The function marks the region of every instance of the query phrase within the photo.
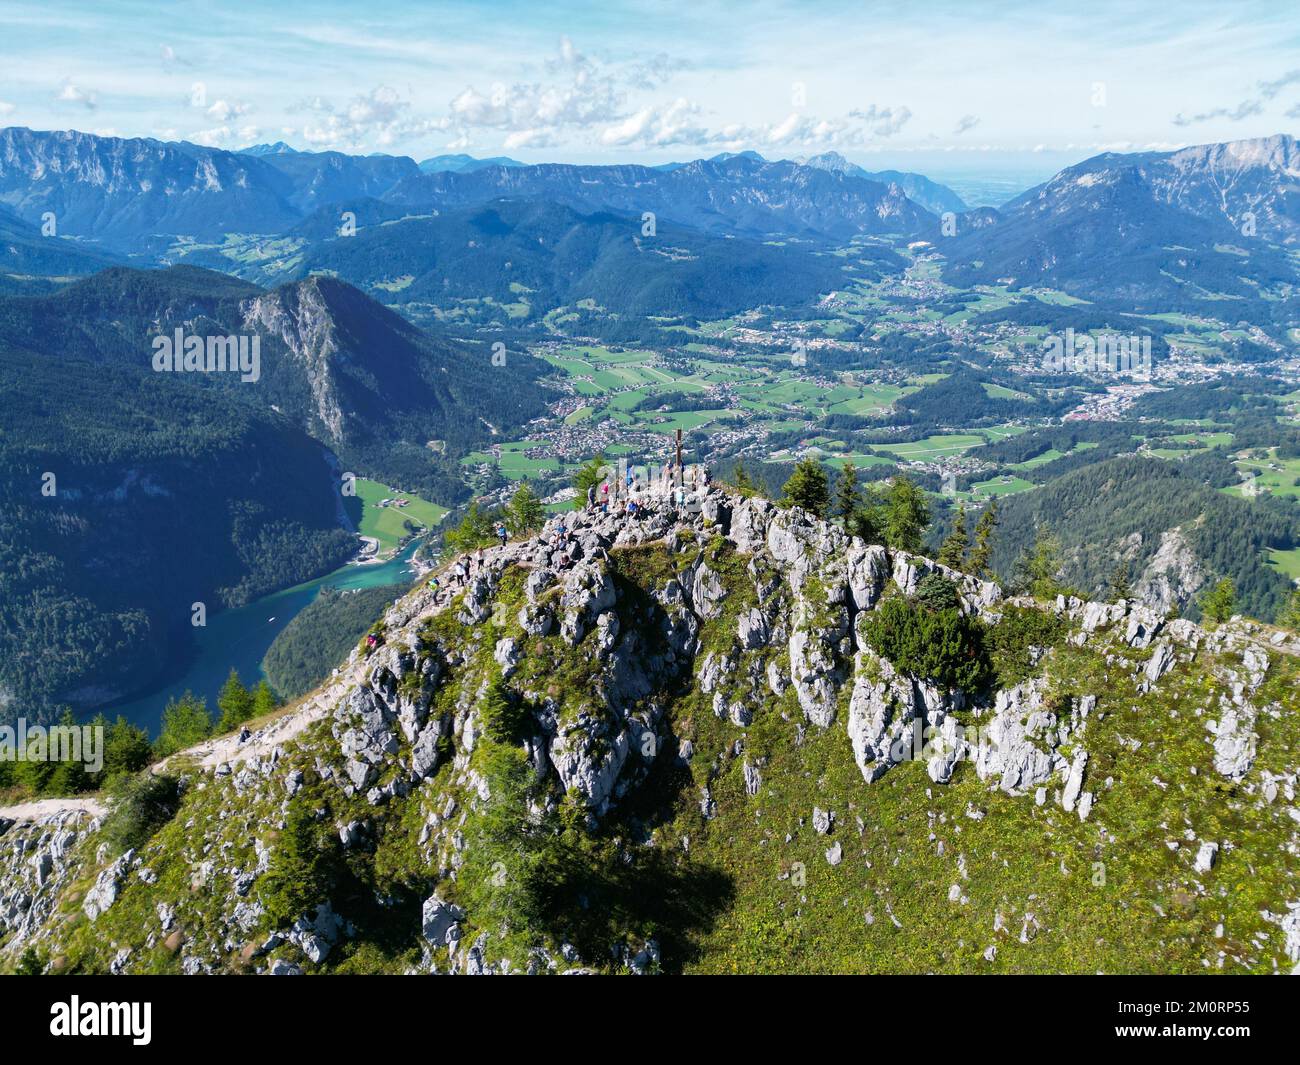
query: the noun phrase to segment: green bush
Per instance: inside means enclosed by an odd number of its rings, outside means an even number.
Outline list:
[[[330,843],[323,839],[321,830],[306,802],[296,796],[289,804],[285,827],[275,845],[269,867],[259,884],[258,896],[264,908],[267,927],[274,929],[285,926],[311,910],[327,896],[330,884]]]
[[[479,705],[481,727],[489,738],[500,744],[513,744],[522,741],[528,718],[527,708],[507,687],[498,668],[493,674]]]
[[[1008,605],[1003,609],[1001,622],[987,630],[986,641],[1000,687],[1011,687],[1035,674],[1033,648],[1050,648],[1061,642],[1067,627],[1064,621],[1054,615],[1035,609]]]
[[[951,608],[935,610],[912,604],[902,597],[893,597],[883,601],[864,623],[868,643],[898,670],[948,689],[975,692],[985,689],[993,675],[984,642],[985,627],[978,618],[966,616]]]
[[[123,852],[129,849],[138,849],[174,817],[179,807],[181,794],[178,778],[168,775],[154,775],[147,770],[134,775],[118,777],[111,789],[111,811],[104,821],[103,836],[117,852]]]

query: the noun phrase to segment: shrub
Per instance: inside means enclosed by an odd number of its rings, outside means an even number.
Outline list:
[[[985,625],[977,618],[965,616],[955,609],[930,610],[923,606],[914,606],[900,596],[883,601],[864,623],[869,644],[900,671],[953,690],[978,691],[985,688],[991,678],[991,670],[984,644]]]
[[[1054,615],[1035,609],[1008,605],[1003,611],[1001,621],[987,631],[986,641],[1000,687],[1011,687],[1033,675],[1035,662],[1034,648],[1049,648],[1058,644],[1066,631],[1066,623]]]
[[[111,789],[112,808],[105,820],[103,831],[106,840],[119,852],[139,848],[174,817],[179,807],[181,792],[178,778],[170,775],[155,775],[147,770],[133,775],[117,777]]]
[[[327,894],[329,887],[329,854],[321,837],[321,831],[305,801],[297,797],[290,801],[285,827],[275,846],[268,870],[261,879],[258,896],[265,910],[265,919],[269,928],[278,928],[289,924],[311,909]]]
[[[481,727],[489,738],[498,743],[507,744],[519,743],[522,739],[528,717],[527,709],[505,684],[501,672],[498,668],[493,674],[479,705]]]

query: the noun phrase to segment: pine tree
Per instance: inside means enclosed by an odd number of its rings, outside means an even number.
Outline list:
[[[819,462],[810,457],[800,461],[783,487],[783,496],[782,503],[787,506],[800,506],[818,518],[825,517],[830,503],[829,484],[827,474]]]
[[[252,718],[261,717],[277,709],[281,703],[266,680],[262,678],[252,693]]]
[[[48,794],[71,795],[88,790],[94,785],[87,771],[84,756],[88,752],[65,749],[61,743],[55,744],[52,733],[48,738],[47,757],[51,760],[52,770],[45,782],[44,789]],[[70,709],[65,709],[60,717],[59,726],[64,729],[80,729],[78,722]],[[80,754],[84,757],[72,758],[71,754]]]
[[[507,524],[511,534],[520,535],[531,533],[542,527],[546,519],[545,506],[532,488],[528,480],[524,479],[514,493],[507,509]]]
[[[1063,565],[1062,551],[1060,541],[1045,529],[1039,529],[1032,550],[1025,552],[1017,562],[1013,582],[1016,588],[1038,599],[1051,599],[1064,591],[1059,578]]]
[[[952,531],[941,546],[937,559],[940,564],[955,570],[962,570],[967,552],[970,546],[970,540],[964,503],[959,503]]]
[[[580,467],[573,475],[572,484],[577,493],[574,502],[574,509],[583,510],[587,504],[586,498],[588,489],[594,487],[599,491],[600,486],[608,474],[607,464],[603,454],[598,454]]]
[[[505,683],[501,671],[498,667],[493,673],[479,704],[479,719],[483,731],[492,741],[503,744],[514,744],[521,740],[527,715],[526,707],[516,698]]]
[[[105,724],[103,773],[106,783],[123,774],[133,774],[147,767],[152,758],[152,748],[146,731],[131,724],[123,716],[119,716],[111,725],[107,725],[101,715],[92,724]]]
[[[207,739],[212,734],[212,721],[204,701],[187,691],[179,700],[170,700],[163,711],[159,736],[154,745],[154,756],[160,759]]]
[[[990,574],[993,535],[998,523],[996,500],[991,500],[981,514],[976,526],[974,544],[966,561],[966,572],[981,578],[987,578]]]
[[[448,530],[444,536],[445,546],[455,553],[472,551],[495,543],[497,539],[494,532],[496,517],[494,513],[482,510],[478,501],[474,499],[469,505],[461,521],[456,528]]]
[[[843,465],[837,482],[835,512],[843,521],[847,529],[853,516],[862,505],[862,499],[858,484],[858,474],[853,462],[846,461]]]
[[[877,493],[869,492],[865,501],[851,516],[846,523],[846,531],[851,535],[859,538],[868,545],[882,545],[886,544],[884,512]]]
[[[757,493],[757,488],[741,460],[737,460],[733,471],[732,482],[738,494],[746,498],[753,496]]]
[[[891,549],[917,553],[922,549],[922,537],[931,520],[929,503],[920,487],[908,477],[900,475],[894,478],[886,493],[884,507],[884,531],[887,544]]]
[[[217,704],[220,714],[216,731],[222,733],[231,731],[253,716],[253,696],[242,683],[236,670],[232,668],[218,695]]]
[[[1230,619],[1235,611],[1236,596],[1234,582],[1226,577],[1220,580],[1201,597],[1199,604],[1205,618],[1216,623],[1223,623]]]
[[[1132,593],[1129,562],[1121,558],[1117,563],[1109,583],[1109,597],[1112,602],[1131,599]]]

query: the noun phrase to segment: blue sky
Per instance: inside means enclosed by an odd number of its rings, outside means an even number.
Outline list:
[[[1300,126],[1300,8],[1286,2],[1125,4],[1115,3],[713,3],[708,0],[578,3],[261,3],[0,2],[0,124],[179,139],[227,147],[280,139],[300,148],[430,155],[453,152],[543,160],[659,162],[751,147],[775,158],[835,150],[870,167],[894,166],[956,172],[1026,161],[1076,159],[1104,150],[1134,150],[1293,132]]]

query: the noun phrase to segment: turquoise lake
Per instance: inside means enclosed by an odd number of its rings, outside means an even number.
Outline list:
[[[349,565],[308,582],[268,595],[246,606],[210,615],[206,626],[194,629],[197,649],[186,673],[146,694],[102,708],[111,720],[121,715],[156,736],[163,711],[168,701],[189,691],[206,699],[209,711],[215,713],[217,695],[232,667],[237,670],[244,683],[250,687],[262,678],[261,661],[278,634],[328,585],[343,589],[357,589],[415,581],[408,563],[420,541],[415,539],[389,561],[364,565]]]

